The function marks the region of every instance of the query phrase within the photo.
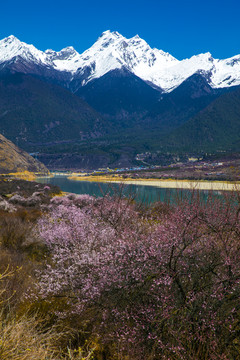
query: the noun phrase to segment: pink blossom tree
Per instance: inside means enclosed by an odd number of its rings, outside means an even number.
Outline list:
[[[237,202],[216,200],[204,203],[197,199],[183,202],[169,212],[161,213],[158,218],[144,218],[135,210],[134,205],[126,200],[107,198],[88,202],[81,208],[68,202],[64,205],[55,206],[48,216],[43,217],[39,223],[39,234],[51,251],[52,260],[40,275],[39,289],[41,296],[50,299],[54,297],[66,297],[69,306],[64,315],[77,314],[85,319],[91,314],[92,333],[101,337],[103,342],[115,344],[132,359],[234,359],[240,356],[239,341],[239,316],[240,244],[239,209]]]

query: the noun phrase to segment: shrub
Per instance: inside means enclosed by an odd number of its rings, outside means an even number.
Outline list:
[[[42,215],[40,211],[34,209],[30,211],[20,209],[12,213],[7,213],[3,211],[0,211],[0,246],[14,250],[19,250],[20,252],[23,248],[27,246],[27,243],[32,236],[32,231],[34,224],[39,216]]]
[[[205,205],[199,198],[194,196],[191,201],[185,201],[173,209],[160,212],[160,221],[144,223],[132,203],[125,200],[106,197],[80,209],[74,205],[68,206],[64,204],[54,208],[50,214],[39,221],[39,232],[52,254],[52,261],[40,275],[39,289],[41,296],[49,300],[58,297],[67,299],[69,306],[60,316],[78,315],[80,330],[86,322],[93,337],[100,337],[101,341],[116,351],[111,357],[127,355],[132,359],[234,359],[240,357],[239,330],[239,317],[240,245],[239,211],[237,202],[210,199]],[[121,355],[117,355],[117,348]]]

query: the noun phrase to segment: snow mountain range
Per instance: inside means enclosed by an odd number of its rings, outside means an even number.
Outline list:
[[[111,71],[119,69],[125,69],[141,79],[154,88],[162,92],[168,93],[174,90],[187,79],[195,74],[201,74],[212,88],[224,88],[240,85],[240,54],[228,59],[221,60],[213,58],[210,53],[201,54],[193,56],[189,59],[179,61],[168,53],[151,47],[142,39],[137,35],[132,38],[128,39],[117,32],[105,31],[89,49],[80,54],[71,46],[63,49],[58,52],[49,49],[44,52],[39,50],[33,46],[22,42],[12,35],[0,41],[0,71],[20,72],[28,74],[36,74],[55,81],[69,88],[74,92],[87,84],[93,80],[100,78]]]
[[[136,154],[148,152],[153,152],[153,163],[165,165],[174,161],[174,154],[198,154],[231,152],[239,153],[240,141],[240,54],[225,60],[214,59],[210,53],[200,54],[180,61],[164,51],[152,48],[137,35],[128,40],[117,32],[105,31],[88,50],[80,54],[71,46],[57,52],[49,49],[44,52],[11,36],[0,41],[0,133],[26,151],[37,154],[38,158],[50,169],[95,169],[105,167],[128,167],[136,163]]]

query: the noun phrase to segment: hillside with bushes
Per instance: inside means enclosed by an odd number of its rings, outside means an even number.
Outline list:
[[[63,197],[55,196],[57,189],[35,183],[27,192],[19,192],[24,187],[16,182],[12,196],[5,197],[6,190],[1,190],[0,213],[0,299],[1,303],[0,356],[1,360],[45,360],[49,359],[100,360],[137,360],[168,359],[172,360],[207,359],[238,359],[240,355],[239,332],[240,321],[239,296],[240,261],[239,236],[239,193],[227,193],[223,200],[210,194],[207,201],[203,201],[197,192],[192,192],[191,197],[185,198],[179,193],[174,206],[167,203],[156,203],[148,207],[136,204],[133,199],[127,199],[118,194],[101,198],[71,194]]]

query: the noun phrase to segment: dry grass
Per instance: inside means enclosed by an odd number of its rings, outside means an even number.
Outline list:
[[[48,324],[48,314],[40,311],[40,308],[34,311],[32,308],[33,304],[24,299],[24,294],[31,284],[31,279],[27,275],[27,271],[30,267],[15,268],[14,271],[12,265],[5,265],[5,271],[2,263],[6,263],[6,258],[2,258],[0,277],[0,360],[93,360],[94,349],[84,349],[77,347],[71,346],[71,341],[74,337],[74,331],[63,323]],[[21,307],[21,298],[23,302]]]
[[[3,360],[89,360],[93,359],[94,349],[90,350],[87,355],[81,348],[75,349],[66,348],[62,350],[61,343],[62,339],[67,336],[71,337],[70,332],[68,335],[67,331],[59,332],[58,329],[53,327],[49,329],[44,328],[44,323],[35,317],[24,316],[19,319],[13,319],[10,315],[6,318],[1,312],[0,317],[0,359]]]
[[[24,317],[18,320],[12,319],[4,319],[3,313],[0,316],[0,360],[47,360],[56,359],[56,350],[53,345],[56,335],[51,331],[45,331],[41,330],[40,322],[33,318]]]
[[[17,179],[19,179],[31,181],[35,181],[36,179],[36,174],[32,172],[27,171],[23,171],[21,172],[15,172],[7,174]]]
[[[1,308],[0,315],[0,359],[3,360],[47,360],[56,359],[54,356],[55,348],[51,345],[55,342],[51,341],[56,337],[51,330],[44,331],[40,321],[35,318],[34,316],[30,318],[25,315],[18,319],[17,319],[16,314],[11,308],[8,296],[10,296],[8,286],[15,274],[15,271],[9,269],[7,266],[4,271],[1,272],[0,277],[0,283],[1,287],[0,292],[0,304]]]

